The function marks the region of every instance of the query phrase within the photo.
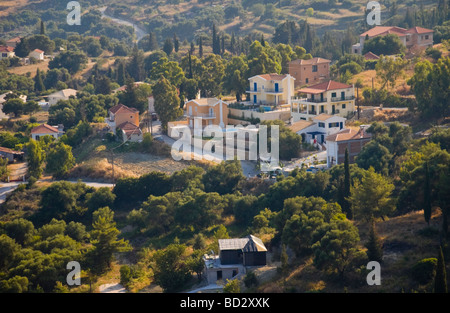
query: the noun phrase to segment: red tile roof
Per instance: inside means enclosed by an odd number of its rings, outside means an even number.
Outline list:
[[[406,32],[411,33],[421,34],[428,33],[432,33],[435,31],[433,30],[420,27],[415,27],[410,29]]]
[[[394,26],[377,26],[360,35],[360,37],[365,37],[368,35],[369,37],[373,37],[381,35],[394,34],[396,34],[400,36],[406,36],[407,32],[408,32],[406,29]]]
[[[300,59],[289,62],[292,64],[309,65],[314,65],[326,63],[332,63],[330,62],[332,61],[327,59],[317,57],[307,60]]]
[[[330,80],[319,84],[304,88],[299,90],[299,92],[305,93],[316,94],[331,90],[344,89],[352,88],[354,86]]]
[[[113,114],[122,113],[137,113],[138,111],[137,109],[128,107],[122,104],[117,104],[116,106],[112,107],[109,111],[113,113]]]
[[[142,133],[141,129],[139,127],[132,123],[127,121],[116,127],[119,128],[123,131],[124,131],[127,136],[134,134],[138,134]]]
[[[0,52],[13,52],[14,50],[14,48],[9,46],[0,46]]]
[[[3,152],[13,154],[24,154],[24,152],[16,151],[12,150],[8,148],[2,147],[0,147],[0,152]]]
[[[364,57],[367,60],[377,60],[381,58],[377,55],[371,52],[369,52],[365,54]]]
[[[275,73],[271,73],[273,74],[268,74],[256,75],[266,80],[283,80],[288,75],[282,75]]]
[[[32,134],[43,134],[54,133],[58,133],[59,131],[58,129],[54,127],[47,124],[41,124],[41,125],[34,127],[31,131]]]
[[[326,140],[327,142],[330,141],[336,142],[354,140],[366,139],[370,139],[371,135],[367,133],[362,129],[356,130],[348,128],[348,129],[341,130],[340,132],[334,134],[327,137]]]
[[[35,49],[31,52],[43,53],[45,52],[39,49]]]

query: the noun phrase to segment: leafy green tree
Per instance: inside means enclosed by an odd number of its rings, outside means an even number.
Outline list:
[[[0,270],[1,268],[3,272],[4,271],[8,269],[10,264],[15,260],[21,248],[19,244],[15,242],[15,240],[9,237],[5,234],[1,234],[3,235],[0,235]]]
[[[378,36],[371,39],[365,41],[364,45],[363,54],[371,52],[377,55],[383,55],[387,56],[389,55],[400,54],[405,51],[406,48],[401,41],[397,35],[393,34],[389,34],[385,36]]]
[[[88,61],[87,56],[83,52],[79,51],[73,51],[69,50],[59,53],[54,59],[49,62],[49,68],[51,69],[62,68],[66,68],[70,74],[73,74],[84,68]]]
[[[444,117],[448,115],[449,107],[449,92],[447,87],[450,83],[450,58],[441,58],[436,64],[426,61],[418,62],[415,66],[413,77],[407,82],[410,86],[416,97],[417,103],[417,108],[424,116],[439,117]]]
[[[91,242],[94,248],[90,252],[91,261],[95,263],[95,270],[100,273],[110,267],[114,253],[121,252],[125,252],[131,250],[129,243],[123,239],[117,239],[120,232],[116,227],[116,223],[114,221],[114,212],[107,207],[104,207],[94,212],[93,215],[92,231],[90,233]]]
[[[177,62],[173,61],[169,61],[166,57],[162,57],[155,63],[154,63],[152,68],[150,72],[150,78],[156,81],[160,79],[161,77],[165,77],[170,83],[176,87],[179,87],[183,81],[185,77],[183,70],[178,64]]]
[[[378,173],[385,175],[387,175],[389,171],[389,163],[392,158],[392,156],[387,148],[379,143],[378,141],[374,140],[368,143],[364,146],[362,150],[359,154],[356,159],[356,164],[360,167],[367,170],[371,167]]]
[[[321,231],[326,230],[322,238],[312,246],[314,253],[314,265],[318,268],[328,270],[333,272],[337,271],[340,279],[344,279],[344,275],[354,267],[360,265],[365,253],[358,248],[359,234],[357,227],[347,220],[338,220],[340,219],[331,221],[331,223],[325,225]]]
[[[222,85],[224,74],[225,66],[224,61],[220,55],[214,54],[210,54],[202,59],[202,70],[200,74],[199,83],[199,87],[202,92],[202,96],[209,97],[219,96],[222,91]]]
[[[163,75],[153,87],[154,104],[156,112],[160,118],[163,131],[167,132],[167,123],[175,120],[184,113],[180,107],[180,100],[177,94],[176,87],[171,84]]]
[[[243,174],[241,165],[239,160],[229,160],[228,161],[224,161],[217,165],[208,168],[206,172],[202,177],[202,181],[205,187],[205,192],[216,192],[222,195],[229,193],[233,193],[238,187],[239,182],[241,182],[245,177]]]
[[[248,71],[248,66],[245,61],[243,57],[237,56],[231,59],[227,64],[225,68],[223,86],[226,91],[230,93],[234,92],[236,96],[236,101],[239,102],[242,100],[242,95],[244,95],[248,84],[248,79],[247,75]]]
[[[404,72],[409,62],[408,60],[401,58],[384,57],[382,54],[375,67],[378,79],[380,80],[382,85],[380,89],[384,89],[389,85],[391,89],[395,88],[396,82],[398,78],[404,76]]]
[[[232,279],[234,280],[227,280],[227,282],[223,288],[223,292],[226,293],[240,293],[241,291],[240,285],[240,281],[236,279]]]
[[[351,188],[351,195],[348,199],[350,202],[354,211],[355,217],[369,221],[373,217],[383,218],[393,212],[394,207],[391,196],[395,186],[386,178],[380,174],[376,173],[374,169],[371,166],[365,173],[361,180],[355,180],[354,184]]]
[[[106,187],[99,187],[95,192],[87,194],[86,197],[85,202],[87,207],[91,210],[95,210],[99,209],[103,207],[112,207],[114,203],[116,196],[111,190],[110,188]]]
[[[7,236],[15,240],[19,244],[23,246],[27,245],[32,241],[35,234],[35,229],[33,223],[23,218],[19,218],[11,221],[9,221],[4,224],[3,228]]]
[[[42,166],[44,159],[44,153],[39,144],[39,143],[32,139],[30,139],[29,143],[26,145],[27,151],[26,157],[28,170],[28,176],[37,178],[37,179],[41,177],[42,171],[43,171]]]
[[[344,173],[343,190],[343,194],[342,192],[343,199],[341,204],[342,210],[350,221],[353,217],[353,214],[350,203],[347,199],[350,195],[351,183],[351,179],[349,163],[349,155],[347,147],[345,151],[344,166]]]
[[[57,177],[61,177],[67,173],[74,166],[75,162],[72,152],[72,147],[60,142],[55,145],[48,151],[46,159],[46,166],[45,168],[46,172],[51,174]]]
[[[186,249],[186,245],[176,244],[171,244],[163,250],[156,251],[153,256],[154,264],[153,266],[154,278],[155,283],[162,287],[165,292],[175,292],[181,289],[191,276],[189,272],[189,267],[187,262]]]
[[[8,114],[13,113],[15,117],[20,117],[24,112],[24,107],[25,105],[22,99],[18,98],[14,98],[16,99],[10,99],[5,102],[2,109],[3,113]]]

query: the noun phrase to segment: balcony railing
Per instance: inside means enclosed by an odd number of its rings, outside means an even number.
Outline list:
[[[283,93],[283,88],[277,88],[279,89],[273,88],[254,88],[247,88],[246,91],[248,93],[257,93],[261,92],[272,93]]]
[[[185,116],[191,118],[199,117],[202,118],[214,118],[217,116],[213,113],[200,113],[192,114],[186,113]]]
[[[353,100],[355,99],[355,96],[348,96],[346,97],[335,97],[331,98],[331,101],[334,102],[344,101]]]

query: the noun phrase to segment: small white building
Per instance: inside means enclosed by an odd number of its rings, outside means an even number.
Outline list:
[[[41,125],[34,127],[31,131],[31,135],[33,140],[38,140],[42,137],[48,135],[54,137],[56,140],[64,134],[63,128],[64,129],[63,125],[53,126],[51,126],[47,124],[41,124]]]
[[[11,58],[15,56],[14,48],[9,46],[0,46],[0,60],[6,58]]]
[[[58,91],[47,96],[48,100],[48,102],[47,100],[49,106],[55,105],[58,101],[63,100],[67,100],[71,97],[70,96],[76,97],[77,93],[77,90],[73,89],[64,89],[59,91]]]
[[[33,58],[37,60],[44,60],[44,51],[43,51],[39,49],[34,49],[34,50],[30,52],[28,56],[31,58]]]
[[[289,127],[292,131],[302,136],[303,142],[314,144],[318,143],[323,145],[326,141],[326,137],[330,135],[334,134],[340,131],[345,128],[345,124],[346,118],[336,115],[320,114],[314,117],[310,121],[302,120],[292,123]]]

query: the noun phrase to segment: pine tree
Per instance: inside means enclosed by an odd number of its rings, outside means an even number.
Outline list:
[[[348,149],[345,150],[344,169],[344,176],[343,197],[343,202],[341,206],[343,211],[347,216],[348,220],[353,218],[353,213],[351,207],[351,205],[348,199],[349,196],[350,198],[350,188],[351,182],[350,184],[351,176],[350,178],[349,160],[349,156]]]
[[[442,246],[440,246],[438,259],[437,264],[435,280],[435,285],[434,292],[437,293],[446,293],[448,292],[447,283],[446,270],[445,266],[445,262],[442,249]]]
[[[45,84],[44,86],[42,75],[39,69],[39,67],[36,72],[36,75],[34,79],[35,83],[35,91],[41,92],[45,91]]]
[[[379,236],[378,235],[375,228],[375,223],[374,219],[372,219],[371,224],[371,226],[369,234],[369,239],[366,245],[367,250],[367,254],[369,261],[376,261],[381,263],[383,254],[382,247]]]
[[[428,162],[425,162],[424,166],[425,168],[425,176],[424,197],[424,216],[425,220],[429,226],[429,224],[431,216],[431,211],[432,207],[431,202],[431,186],[430,182],[429,171]]]

